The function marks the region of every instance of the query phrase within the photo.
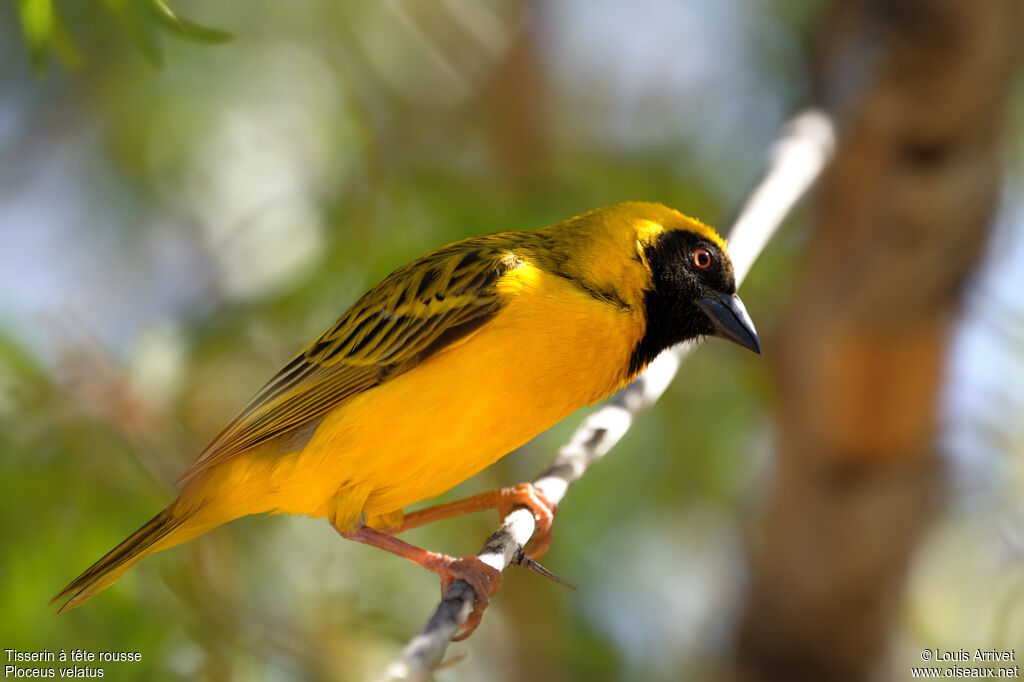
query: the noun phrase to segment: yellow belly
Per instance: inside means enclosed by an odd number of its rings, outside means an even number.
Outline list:
[[[366,392],[328,414],[304,449],[300,453],[237,457],[232,464],[235,482],[254,493],[261,511],[278,511],[330,517],[339,527],[351,527],[365,514],[371,524],[416,502],[437,495],[457,485],[577,409],[605,397],[625,383],[630,355],[644,329],[638,312],[599,302],[557,276],[546,276],[535,282],[530,293],[515,297],[489,322],[468,338],[436,354],[408,372]]]

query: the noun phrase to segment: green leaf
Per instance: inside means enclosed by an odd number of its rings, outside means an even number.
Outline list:
[[[222,30],[204,26],[176,15],[164,0],[151,0],[150,6],[159,20],[163,25],[184,38],[198,42],[212,44],[224,43],[234,39],[234,35]]]
[[[132,41],[146,56],[150,61],[158,66],[162,64],[162,56],[155,32],[153,27],[146,17],[139,14],[137,0],[105,0],[105,4],[121,25]]]
[[[33,70],[38,78],[45,76],[47,60],[52,36],[54,21],[53,0],[19,0],[18,7],[23,34],[28,45],[33,66]]]
[[[51,43],[53,52],[69,70],[79,70],[85,65],[85,59],[72,37],[59,13],[54,19]]]

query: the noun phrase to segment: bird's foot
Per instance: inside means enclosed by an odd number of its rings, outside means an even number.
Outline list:
[[[489,599],[500,587],[502,576],[501,572],[474,556],[459,558],[433,553],[431,557],[421,565],[440,575],[442,596],[447,593],[453,580],[463,580],[472,588],[475,595],[475,603],[472,611],[460,627],[460,631],[451,641],[461,641],[470,636],[477,628],[481,622],[483,613],[489,603]]]
[[[500,519],[504,519],[514,508],[521,506],[526,507],[533,514],[536,526],[533,535],[524,548],[527,555],[533,559],[538,559],[545,554],[551,543],[553,531],[553,522],[558,506],[549,500],[542,491],[531,483],[523,483],[512,487],[504,488],[498,491],[499,501],[495,504]]]
[[[487,492],[464,499],[411,512],[405,515],[402,524],[393,534],[397,534],[433,522],[484,510],[496,509],[502,521],[514,508],[521,506],[526,507],[534,516],[536,527],[532,538],[527,544],[529,554],[534,558],[540,558],[547,550],[551,541],[553,520],[558,507],[548,499],[540,489],[529,482],[517,485]]]

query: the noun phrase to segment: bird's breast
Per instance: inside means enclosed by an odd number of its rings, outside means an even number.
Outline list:
[[[435,354],[411,370],[359,396],[328,415],[296,461],[297,468],[315,467],[318,484],[339,482],[361,492],[355,496],[369,516],[387,514],[450,489],[579,408],[605,397],[625,383],[632,351],[645,330],[638,311],[595,299],[565,278],[538,272],[519,273],[530,281],[512,283],[505,306],[475,333]]]

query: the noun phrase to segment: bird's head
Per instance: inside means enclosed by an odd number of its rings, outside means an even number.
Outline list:
[[[666,348],[686,340],[703,336],[715,336],[726,339],[758,353],[761,349],[760,342],[752,322],[736,292],[735,276],[724,240],[711,228],[676,211],[657,204],[641,204],[645,217],[635,222],[637,252],[649,276],[649,284],[643,292],[646,323],[645,334],[636,348],[632,362],[634,370],[639,370]]]
[[[552,260],[550,267],[569,278],[583,283],[586,288],[644,313],[645,329],[630,358],[629,374],[637,373],[666,348],[690,339],[705,336],[722,337],[760,354],[760,342],[751,320],[737,295],[734,271],[723,239],[711,228],[659,203],[631,201],[601,208],[540,230],[545,234],[545,252]]]

